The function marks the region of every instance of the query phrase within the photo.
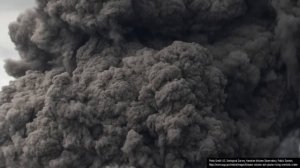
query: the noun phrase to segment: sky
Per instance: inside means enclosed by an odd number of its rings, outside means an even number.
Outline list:
[[[15,79],[7,75],[3,67],[4,65],[4,60],[7,59],[17,59],[19,58],[18,53],[15,49],[15,47],[10,38],[8,34],[8,27],[9,23],[15,21],[19,14],[25,11],[30,8],[34,7],[35,1],[33,0],[0,0],[0,91],[3,85],[4,86],[8,84],[10,80],[11,80]]]

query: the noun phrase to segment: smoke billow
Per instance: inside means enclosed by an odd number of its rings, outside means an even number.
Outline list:
[[[5,66],[7,73],[18,79],[5,86],[0,94],[0,168],[9,167],[56,168],[75,167],[82,168],[115,167],[184,168],[205,167],[206,157],[299,157],[300,136],[299,132],[300,106],[300,64],[298,58],[300,18],[300,1],[290,0],[141,0],[107,0],[103,1],[69,0],[37,0],[37,7],[20,15],[17,20],[9,26],[10,35],[22,59],[18,61],[8,60]]]

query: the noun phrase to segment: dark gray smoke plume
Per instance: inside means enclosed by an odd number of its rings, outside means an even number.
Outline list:
[[[19,61],[7,60],[5,67],[8,73],[18,79],[5,86],[0,94],[0,168],[122,168],[192,168],[205,167],[206,157],[300,157],[300,126],[298,122],[300,118],[300,66],[298,49],[300,48],[300,1],[295,0],[130,0],[37,0],[37,7],[19,16],[18,20],[9,26],[10,35],[22,59]]]

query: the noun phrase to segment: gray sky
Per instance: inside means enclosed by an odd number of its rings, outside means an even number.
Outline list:
[[[0,0],[0,8],[1,12],[3,10],[17,10],[21,11],[27,8],[28,8],[32,7],[35,1],[33,0]]]
[[[4,64],[4,60],[9,58],[14,59],[18,59],[18,54],[15,50],[14,44],[12,43],[8,34],[8,27],[9,23],[15,21],[18,15],[26,10],[26,9],[34,7],[35,1],[33,0],[0,0],[0,88],[5,85],[9,84],[9,80],[13,80],[13,78],[8,76],[3,68]]]

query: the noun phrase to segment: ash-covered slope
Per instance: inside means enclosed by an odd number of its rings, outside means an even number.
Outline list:
[[[87,168],[110,167],[188,168],[205,167],[206,157],[298,157],[299,133],[298,129],[300,92],[299,86],[298,35],[300,1],[284,0],[225,0],[107,0],[103,1],[89,0],[38,0],[36,8],[21,15],[16,22],[10,25],[10,35],[23,60],[19,61],[8,60],[5,67],[9,74],[19,78],[4,88],[0,95],[0,167],[64,168],[69,167]]]

